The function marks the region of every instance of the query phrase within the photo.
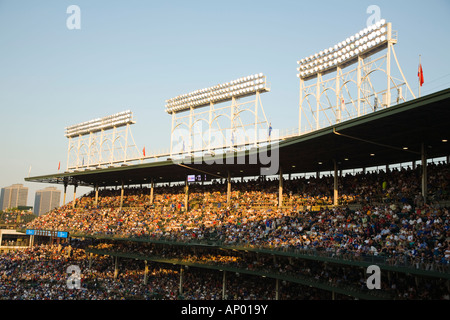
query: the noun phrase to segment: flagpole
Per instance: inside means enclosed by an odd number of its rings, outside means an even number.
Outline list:
[[[422,96],[421,95],[421,85],[420,80],[421,82],[420,78],[421,80],[420,75],[420,73],[419,74],[418,80],[419,82],[419,90],[418,90],[419,92],[418,97]],[[419,72],[420,72],[421,64],[421,56],[419,53]]]

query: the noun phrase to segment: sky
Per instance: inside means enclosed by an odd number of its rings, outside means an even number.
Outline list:
[[[170,148],[171,117],[164,110],[165,100],[195,90],[256,73],[265,73],[272,89],[262,97],[264,109],[274,128],[285,129],[298,127],[299,80],[296,75],[297,60],[329,47],[364,28],[371,13],[366,11],[370,5],[377,5],[382,17],[391,23],[399,38],[395,50],[406,79],[416,94],[418,89],[417,69],[420,55],[426,81],[421,89],[423,95],[450,87],[450,64],[448,60],[450,21],[450,0],[408,1],[347,0],[339,1],[259,0],[197,1],[100,1],[66,0],[50,1],[0,0],[0,188],[20,182],[29,188],[28,205],[33,206],[35,191],[50,185],[25,182],[24,177],[60,173],[66,168],[68,140],[64,135],[64,127],[127,110],[132,110],[136,123],[132,127],[133,138],[140,150],[145,147],[147,153]],[[66,22],[73,14],[66,9],[72,4],[80,8],[80,29],[69,29]],[[77,196],[90,189],[79,188]]]

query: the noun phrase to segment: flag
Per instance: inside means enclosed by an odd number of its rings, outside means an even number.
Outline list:
[[[424,82],[424,79],[422,67],[421,63],[419,63],[418,73],[419,81],[420,86],[422,86]]]
[[[269,126],[269,133],[268,131],[269,137],[271,136],[272,128],[271,123]]]
[[[59,161],[58,168],[58,172],[60,169],[60,163]]]
[[[146,156],[145,151],[145,146],[143,149],[143,156],[145,157]]]

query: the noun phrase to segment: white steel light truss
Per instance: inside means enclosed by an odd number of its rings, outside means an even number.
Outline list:
[[[68,139],[67,170],[74,170],[94,168],[101,166],[114,165],[120,163],[126,163],[140,158],[139,152],[132,135],[130,125],[134,124],[133,115],[131,111],[124,111],[109,116],[66,127],[65,135]]]
[[[261,102],[260,94],[271,91],[263,73],[244,77],[208,88],[202,89],[170,99],[166,101],[166,112],[172,115],[170,155],[203,153],[204,152],[214,153],[222,151],[243,149],[248,146],[256,146],[260,143],[267,142],[268,137],[260,132],[268,132],[269,124]],[[225,102],[231,102],[231,104],[220,104]]]
[[[258,92],[263,92],[268,91],[266,84],[266,77],[261,73],[258,74],[247,76],[232,81],[207,88],[197,90],[190,93],[184,94],[168,100],[166,102],[166,112],[169,113],[180,112],[210,105],[210,103],[217,103],[229,101],[233,98],[237,98],[256,94]]]
[[[297,75],[300,79],[299,125],[298,134],[309,132],[345,120],[360,116],[379,109],[389,107],[393,104],[405,101],[409,92],[414,99],[415,97],[404,76],[397,59],[393,45],[397,43],[397,36],[393,33],[391,24],[382,19],[375,24],[366,28],[335,45],[298,61]],[[394,75],[391,69],[392,56],[396,62],[398,74]],[[307,85],[306,81],[314,81]]]

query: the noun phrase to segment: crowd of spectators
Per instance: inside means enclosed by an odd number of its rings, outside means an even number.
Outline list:
[[[228,245],[260,247],[289,250],[317,250],[356,258],[369,255],[382,256],[391,264],[405,263],[429,270],[445,271],[450,262],[450,216],[448,208],[439,206],[435,201],[425,206],[419,199],[419,189],[413,181],[420,180],[415,170],[394,170],[388,174],[371,174],[360,176],[349,176],[342,187],[356,190],[359,195],[365,198],[382,195],[383,202],[364,202],[358,209],[350,210],[347,205],[334,208],[323,207],[318,211],[312,211],[310,207],[297,208],[295,204],[279,208],[275,204],[263,207],[251,206],[252,201],[262,198],[266,201],[278,196],[273,192],[276,181],[259,180],[235,186],[231,205],[216,206],[226,198],[226,193],[218,191],[220,184],[208,187],[209,192],[196,191],[204,186],[198,185],[193,187],[193,199],[202,196],[202,204],[187,212],[179,206],[185,196],[181,186],[167,187],[172,191],[155,195],[161,206],[136,206],[146,200],[148,194],[140,188],[127,189],[127,202],[134,205],[118,208],[116,190],[109,190],[107,195],[101,194],[98,207],[92,207],[92,194],[80,199],[80,207],[73,209],[71,205],[63,206],[31,222],[29,228],[52,230],[63,230],[71,233],[128,237],[142,237],[175,241],[199,241],[212,240]],[[447,165],[430,166],[431,194],[439,193],[441,198],[446,192],[446,179]],[[312,190],[322,190],[328,183],[329,176],[322,179],[313,178],[306,182],[290,181],[291,185],[304,186],[301,192],[311,192],[311,196],[323,197]],[[431,184],[440,186],[432,189]],[[247,190],[241,191],[243,185]]]
[[[3,225],[5,227],[13,227],[20,228],[25,227],[28,222],[32,221],[36,217],[32,211],[13,209],[9,209],[4,211],[0,211],[0,225]]]
[[[192,268],[184,271],[182,291],[180,291],[180,268],[169,264],[151,263],[149,267],[147,284],[143,282],[144,274],[143,262],[132,259],[122,259],[120,263],[120,273],[114,278],[114,264],[111,258],[106,256],[96,256],[90,267],[88,255],[82,248],[72,248],[53,245],[43,245],[24,250],[10,252],[0,256],[0,300],[134,300],[222,300],[222,276],[217,272],[210,270]],[[242,275],[230,274],[227,281],[225,298],[236,300],[275,300],[275,286],[268,287],[266,279]],[[294,284],[284,283],[284,289],[280,291],[279,299],[330,299],[330,292],[313,288],[306,289]],[[77,265],[80,269],[80,287],[70,288],[67,282],[71,274],[66,272],[71,265]]]
[[[162,245],[149,243],[143,244],[137,244],[133,242],[100,241],[91,247],[107,253],[126,253],[141,259],[149,258],[173,259],[180,263],[227,267],[243,270],[264,272],[269,275],[278,274],[328,285],[332,287],[341,287],[362,292],[376,293],[367,288],[365,268],[345,265],[333,264],[317,260],[299,259],[292,257],[265,255],[254,252],[242,252],[204,247],[192,248],[185,246]],[[419,279],[404,273],[391,273],[384,273],[381,283],[381,289],[385,298],[389,297],[393,299],[450,299],[450,291],[449,284],[438,278],[423,278]],[[273,280],[266,280],[267,285]],[[325,299],[331,299],[330,295]],[[287,284],[283,280],[283,285]]]
[[[223,297],[223,273],[216,270],[149,261],[148,266],[147,281],[144,282],[144,261],[132,258],[120,258],[116,274],[114,258],[108,255],[98,255],[90,256],[85,250],[88,243],[78,245],[72,241],[70,246],[52,245],[42,245],[19,251],[13,251],[0,256],[0,299],[7,300],[196,300],[219,300],[223,299],[244,300],[273,300],[277,298],[283,300],[310,300],[355,299],[350,296],[334,294],[329,291],[291,281],[280,281],[277,287],[273,278],[234,272],[226,272],[225,295]],[[121,252],[137,254],[142,257],[162,257],[188,263],[219,265],[223,267],[238,267],[244,270],[260,271],[268,273],[287,275],[333,286],[356,288],[368,292],[366,285],[366,276],[362,268],[329,264],[318,261],[280,257],[236,253],[231,250],[217,254],[207,248],[197,248],[196,253],[187,247],[148,244],[140,245],[130,242],[98,242],[92,247],[114,253]],[[402,300],[417,299],[450,299],[448,285],[440,279],[427,277],[418,279],[412,275],[392,272],[388,275],[383,272],[382,291],[389,293],[392,299]],[[68,282],[70,275],[68,268],[74,265],[80,267],[80,287],[70,288]],[[182,267],[183,272],[180,292],[180,271]]]
[[[370,173],[347,174],[339,178],[339,206],[331,208],[333,177],[325,175],[321,177],[298,176],[284,181],[284,201],[282,207],[278,207],[278,180],[261,178],[244,182],[233,181],[231,202],[227,203],[226,183],[218,181],[208,184],[194,184],[189,186],[189,212],[184,207],[184,185],[166,185],[155,188],[153,202],[150,204],[150,190],[146,187],[126,188],[122,202],[119,189],[101,189],[96,204],[94,191],[76,200],[75,207],[70,202],[28,223],[25,228],[66,231],[70,234],[91,235],[153,240],[163,239],[175,242],[215,242],[224,246],[301,252],[313,252],[335,257],[355,260],[367,257],[379,257],[386,263],[448,273],[450,258],[450,220],[449,207],[439,204],[449,198],[450,165],[442,164],[429,164],[427,205],[421,193],[420,168],[396,169]],[[70,257],[61,249],[36,247],[6,256],[0,256],[2,260],[0,296],[15,299],[44,299],[49,295],[54,299],[87,299],[124,298],[124,291],[140,297],[160,296],[166,299],[179,299],[174,289],[158,292],[154,287],[161,287],[161,282],[145,289],[136,287],[136,280],[143,275],[137,271],[128,271],[117,281],[113,280],[110,260],[97,263],[103,269],[91,279],[86,278],[86,282],[98,286],[99,280],[105,290],[67,291],[64,283],[45,291],[50,282],[67,279],[64,269],[68,262],[78,258],[81,265],[87,262],[82,250]],[[201,280],[192,274],[186,277],[185,297],[199,299],[217,299],[221,293],[221,279],[215,281],[210,274]],[[200,256],[185,256],[198,262],[238,265],[242,262],[238,256],[223,256],[216,253]],[[162,276],[151,279],[164,282],[161,288],[173,288],[177,282],[177,271],[159,267]],[[405,298],[418,298],[421,294],[408,287],[396,295]],[[317,277],[314,273],[328,269],[296,266],[310,270],[304,276]],[[208,291],[197,286],[209,278],[212,290]],[[258,291],[252,298],[274,298],[268,293]],[[237,280],[233,297],[242,291],[241,280]],[[28,290],[14,289],[17,281],[23,281]],[[38,263],[38,272],[20,272]],[[315,291],[307,298],[320,298],[324,292]],[[46,271],[57,270],[52,278],[45,279]],[[292,298],[304,298],[297,293],[285,295]],[[46,293],[34,292],[30,286],[38,287]],[[333,281],[344,281],[336,276]],[[394,288],[402,285],[392,283]],[[439,293],[439,298],[447,296]]]
[[[410,167],[392,168],[387,172],[382,170],[367,172],[348,173],[338,176],[339,196],[338,203],[344,205],[351,204],[394,203],[405,202],[419,206],[423,204],[423,197],[421,193],[421,166],[414,169]],[[333,187],[334,179],[331,174],[318,177],[314,175],[306,175],[284,176],[283,189],[284,195],[283,204],[287,206],[294,206],[333,205]],[[253,179],[235,179],[232,183],[231,201],[235,207],[278,206],[278,178],[270,178],[260,177]],[[225,179],[216,179],[207,184],[195,183],[189,185],[190,200],[198,204],[203,208],[219,208],[226,205],[227,197],[227,188]],[[450,165],[440,162],[436,163],[429,163],[427,167],[427,197],[429,201],[435,201],[450,200]],[[166,184],[155,187],[153,206],[180,209],[179,206],[184,206],[184,184]],[[88,209],[89,208],[116,207],[120,206],[120,188],[106,188],[100,190],[97,206],[95,206],[95,195],[94,191],[76,200],[76,207]],[[150,202],[150,188],[146,186],[126,188],[123,203],[123,207],[147,207]]]

